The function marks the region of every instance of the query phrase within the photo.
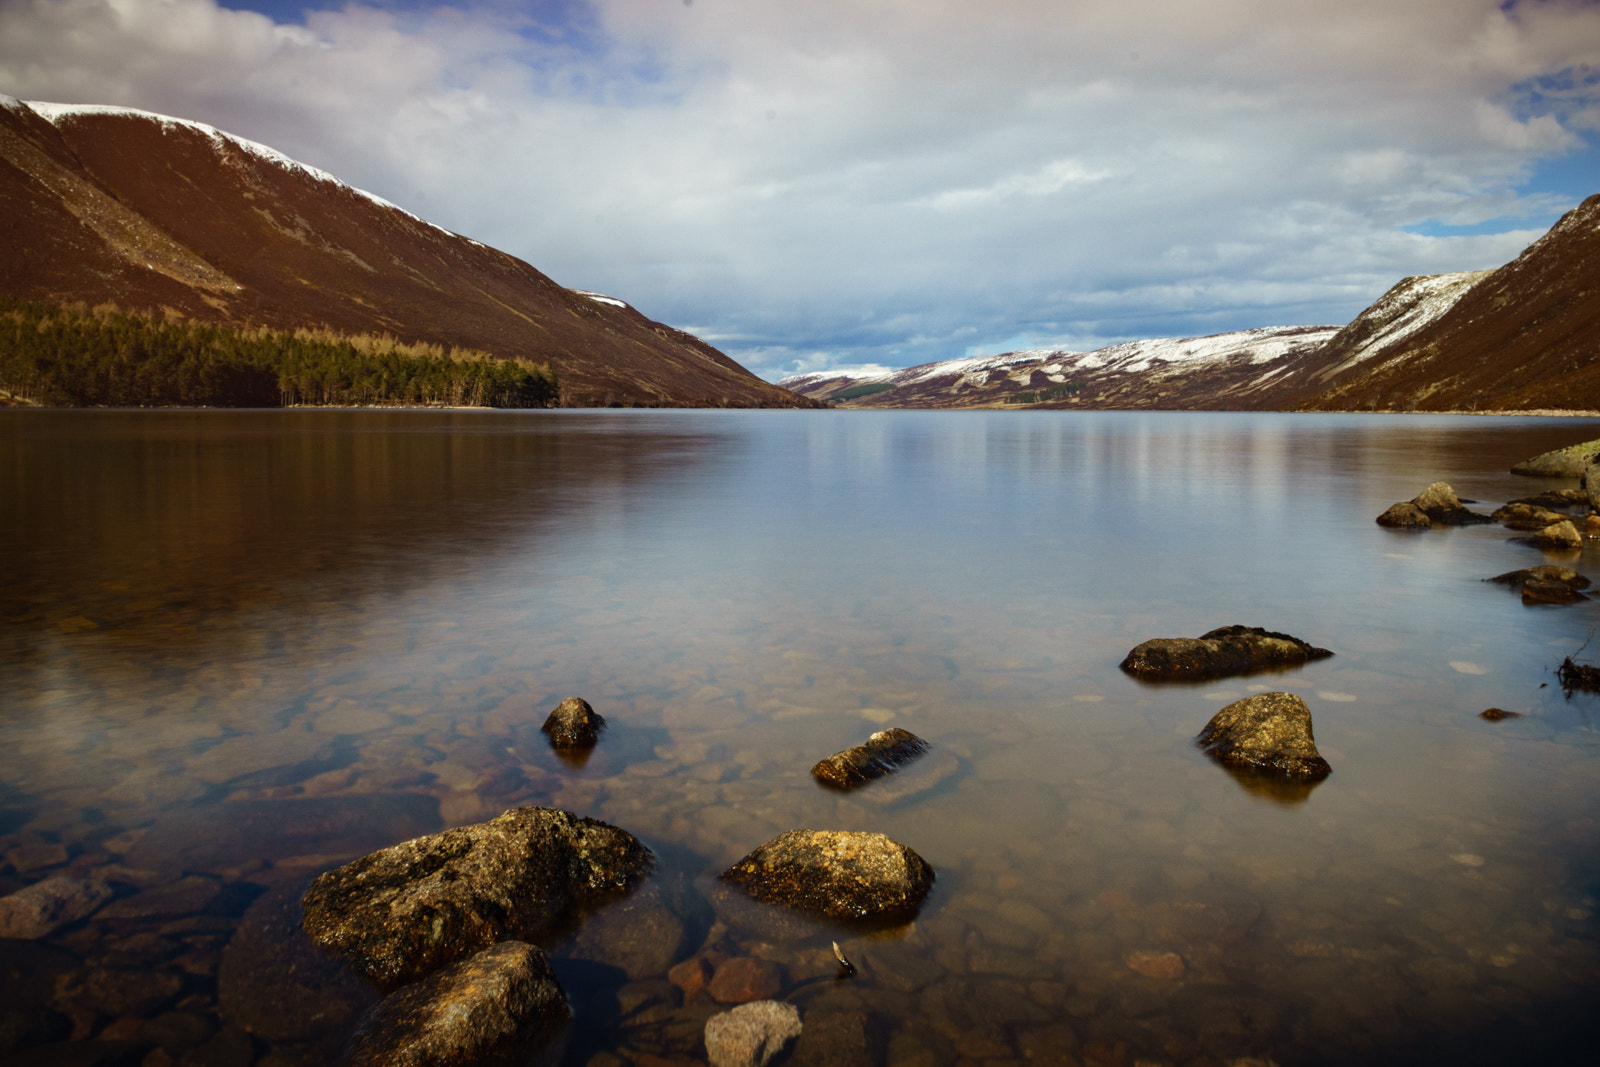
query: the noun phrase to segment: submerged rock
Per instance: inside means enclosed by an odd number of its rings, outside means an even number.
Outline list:
[[[0,938],[28,940],[43,938],[61,927],[87,917],[113,896],[113,890],[105,882],[64,877],[52,877],[0,898]]]
[[[1521,503],[1510,503],[1492,513],[1491,518],[1510,529],[1519,530],[1537,530],[1567,520],[1567,516],[1544,507]]]
[[[792,1005],[769,1000],[764,1000],[741,1005],[729,1011],[712,1016],[705,1025],[704,1040],[711,1067],[764,1067],[788,1042],[802,1034],[802,1025],[798,1009]]]
[[[1325,778],[1332,770],[1315,747],[1310,710],[1300,697],[1284,692],[1267,692],[1233,702],[1219,711],[1199,734],[1196,740],[1209,756],[1229,765],[1247,767],[1257,771],[1308,780]]]
[[[1409,502],[1401,502],[1392,505],[1375,520],[1379,526],[1394,528],[1431,528],[1432,522],[1428,515],[1415,505]]]
[[[864,744],[837,753],[817,763],[810,773],[820,781],[838,789],[849,790],[882,776],[925,753],[929,747],[926,742],[900,727],[872,733]]]
[[[1334,655],[1330,650],[1315,647],[1290,635],[1253,627],[1235,625],[1209,631],[1197,639],[1181,638],[1153,639],[1136,646],[1119,665],[1123,671],[1141,678],[1162,680],[1201,679],[1248,672],[1268,668],[1294,665]]]
[[[1498,708],[1489,708],[1480,713],[1478,717],[1488,721],[1501,721],[1506,719],[1517,718],[1521,718],[1521,713]]]
[[[1490,517],[1468,510],[1448,483],[1434,482],[1410,502],[1434,521],[1444,525],[1461,525],[1486,524],[1494,521]]]
[[[1567,549],[1582,548],[1583,538],[1571,520],[1563,520],[1540,529],[1529,537],[1514,539],[1536,547],[1547,548]]]
[[[1561,567],[1547,565],[1504,573],[1484,580],[1520,588],[1524,603],[1548,603],[1567,604],[1589,599],[1577,590],[1590,586],[1590,580],[1573,570]]]
[[[498,941],[529,934],[550,923],[576,901],[633,885],[649,872],[653,855],[630,834],[608,824],[550,808],[516,808],[488,822],[427,835],[377,852],[317,877],[303,897],[305,929],[320,946],[344,953],[354,968],[384,989],[416,979]]]
[[[629,979],[637,980],[666,973],[686,946],[687,937],[684,923],[669,905],[659,884],[651,883],[620,901],[607,905],[596,914],[587,916],[575,940],[575,952],[581,958],[620,968]]]
[[[582,748],[591,747],[597,743],[600,731],[605,727],[605,721],[583,698],[569,697],[562,701],[548,716],[540,730],[548,736],[551,746],[559,748]]]
[[[1582,489],[1563,489],[1559,490],[1551,490],[1530,496],[1508,501],[1508,505],[1525,504],[1543,508],[1558,509],[1587,506],[1589,502],[1587,492]]]
[[[1600,451],[1600,440],[1594,440],[1543,453],[1514,465],[1509,471],[1514,474],[1545,477],[1567,477],[1576,478],[1582,476],[1587,460]]]
[[[911,849],[879,833],[798,829],[786,832],[764,844],[726,870],[720,877],[741,887],[754,899],[814,911],[835,919],[887,917],[913,913],[931,887],[935,876],[931,867]]]
[[[350,1062],[353,1067],[437,1067],[474,1062],[499,1046],[540,1035],[528,1032],[530,1023],[564,1020],[569,1014],[564,993],[543,952],[530,944],[507,940],[487,948],[385,998],[366,1018],[356,1039]]]

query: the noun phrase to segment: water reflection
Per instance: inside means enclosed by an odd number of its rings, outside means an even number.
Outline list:
[[[1314,790],[1325,782],[1326,778],[1310,781],[1263,773],[1236,765],[1217,763],[1219,767],[1230,776],[1245,793],[1254,798],[1290,807],[1295,807],[1304,804]]]

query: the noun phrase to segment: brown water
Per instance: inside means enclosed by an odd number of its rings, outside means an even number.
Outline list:
[[[1594,550],[1546,555],[1491,526],[1413,534],[1378,529],[1372,516],[1441,478],[1489,508],[1554,484],[1504,474],[1514,460],[1600,434],[1596,421],[1207,414],[743,412],[58,412],[0,411],[0,893],[58,873],[110,879],[120,899],[41,942],[0,941],[0,1050],[21,1062],[310,1064],[335,1059],[355,1017],[318,1029],[275,1004],[269,982],[222,984],[241,916],[365,850],[525,804],[556,805],[630,829],[662,857],[656,884],[635,902],[651,934],[630,936],[618,904],[547,940],[577,1015],[563,1040],[572,1065],[704,1061],[698,1034],[715,1005],[682,1001],[665,968],[698,953],[772,959],[809,1027],[790,1063],[1111,1063],[1580,1062],[1600,983],[1600,744],[1595,696],[1561,694],[1551,670],[1600,623],[1600,602],[1536,609],[1480,578],[1549,561],[1600,574]],[[797,827],[882,830],[927,858],[938,882],[915,923],[871,934],[806,922],[776,926],[712,898],[716,873],[776,833]],[[1265,790],[1206,761],[1191,739],[1223,703],[1269,687],[1304,695],[1333,776],[1308,791]],[[1115,668],[1134,643],[1234,623],[1287,630],[1337,654],[1298,671],[1190,686],[1141,686]],[[846,797],[815,786],[810,764],[889,723],[915,731],[934,751],[905,772]],[[536,729],[566,695],[585,696],[612,726],[583,766],[554,759]],[[836,982],[834,938],[860,969]],[[1476,717],[1490,705],[1524,713],[1497,724]]]

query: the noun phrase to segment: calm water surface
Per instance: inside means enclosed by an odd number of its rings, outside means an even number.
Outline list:
[[[241,931],[323,869],[398,840],[530,804],[561,806],[632,830],[662,857],[648,889],[545,940],[576,1008],[564,1061],[598,1067],[704,1059],[698,1035],[714,1006],[682,998],[664,972],[694,954],[772,959],[809,1027],[791,1063],[1085,1063],[1577,1062],[1600,989],[1600,704],[1560,693],[1551,670],[1600,624],[1600,602],[1534,609],[1482,577],[1550,561],[1600,575],[1597,549],[1542,554],[1496,526],[1414,533],[1380,530],[1372,517],[1441,478],[1489,508],[1558,483],[1510,477],[1511,462],[1600,433],[1596,421],[1212,414],[743,412],[487,413],[0,412],[0,893],[61,873],[111,880],[120,896],[98,914],[39,942],[2,941],[0,1052],[21,1062],[312,1063],[336,1060],[363,1000],[335,1019],[305,1019]],[[763,841],[793,827],[881,830],[923,854],[939,879],[915,923],[874,933],[770,920],[717,896],[715,874]],[[1225,702],[1271,687],[1304,696],[1333,776],[1310,790],[1265,790],[1206,761],[1192,738]],[[1189,686],[1142,686],[1115,668],[1133,644],[1235,623],[1285,630],[1337,653],[1302,670]],[[912,769],[846,797],[816,787],[808,767],[888,723],[913,730],[935,747]],[[556,760],[536,730],[548,710],[569,694],[586,697],[612,726],[586,764]],[[861,967],[837,982],[831,939]],[[1499,724],[1476,717],[1490,705],[1523,713]]]

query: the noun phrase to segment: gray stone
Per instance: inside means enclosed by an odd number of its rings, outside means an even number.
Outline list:
[[[1564,520],[1545,527],[1528,537],[1519,540],[1537,547],[1565,549],[1582,548],[1583,538],[1571,520]]]
[[[491,946],[385,998],[366,1018],[358,1035],[351,1060],[352,1067],[430,1067],[471,1062],[538,1027],[529,1024],[566,1019],[568,1012],[565,995],[543,953],[536,947],[519,941],[506,941]]]
[[[53,876],[0,899],[0,938],[33,940],[46,936],[59,928],[89,916],[113,895],[113,890],[104,882]]]
[[[1428,515],[1411,502],[1399,502],[1391,506],[1375,520],[1379,526],[1395,528],[1431,528],[1432,522]]]
[[[1331,769],[1315,747],[1310,710],[1300,697],[1284,692],[1268,692],[1236,701],[1222,708],[1198,735],[1198,744],[1215,760],[1237,767],[1246,767],[1254,771],[1309,780],[1325,778]]]
[[[1334,655],[1330,650],[1315,647],[1291,635],[1238,625],[1211,630],[1197,639],[1179,638],[1153,639],[1136,646],[1119,666],[1124,672],[1149,680],[1174,680],[1209,678],[1299,664]]]
[[[720,875],[722,879],[740,886],[754,899],[821,913],[836,920],[913,914],[934,881],[934,870],[914,851],[879,833],[798,829],[781,834],[746,856]]]
[[[741,1005],[729,1011],[712,1016],[705,1024],[704,1039],[711,1067],[763,1067],[791,1040],[799,1036],[803,1029],[798,1009],[792,1005],[769,1000],[763,1000]]]
[[[865,743],[837,753],[818,762],[810,771],[819,781],[838,789],[849,790],[889,773],[899,766],[916,758],[927,751],[928,743],[902,728],[891,728],[871,734]]]
[[[1446,525],[1461,525],[1484,524],[1494,521],[1488,516],[1472,512],[1465,507],[1452,488],[1445,482],[1434,482],[1410,502],[1434,521]]]
[[[560,748],[584,748],[593,746],[597,743],[600,730],[605,727],[605,721],[583,698],[569,697],[561,702],[549,715],[540,729],[547,735],[552,746]]]
[[[1543,453],[1514,465],[1509,471],[1514,474],[1543,477],[1562,477],[1577,478],[1583,476],[1586,462],[1600,450],[1600,440],[1594,440]]]
[[[1550,565],[1543,565],[1504,573],[1485,580],[1486,581],[1518,587],[1531,580],[1560,583],[1575,590],[1589,587],[1591,583],[1588,578],[1569,568]]]
[[[654,857],[632,835],[611,825],[552,808],[521,808],[481,824],[444,831],[384,849],[317,877],[303,898],[305,928],[319,945],[344,953],[354,968],[382,988],[392,988],[423,976],[498,941],[534,933],[551,923],[575,902],[630,887],[647,875]]]
[[[1491,518],[1510,529],[1517,530],[1536,530],[1567,520],[1566,516],[1544,507],[1521,503],[1510,503],[1493,512]]]

